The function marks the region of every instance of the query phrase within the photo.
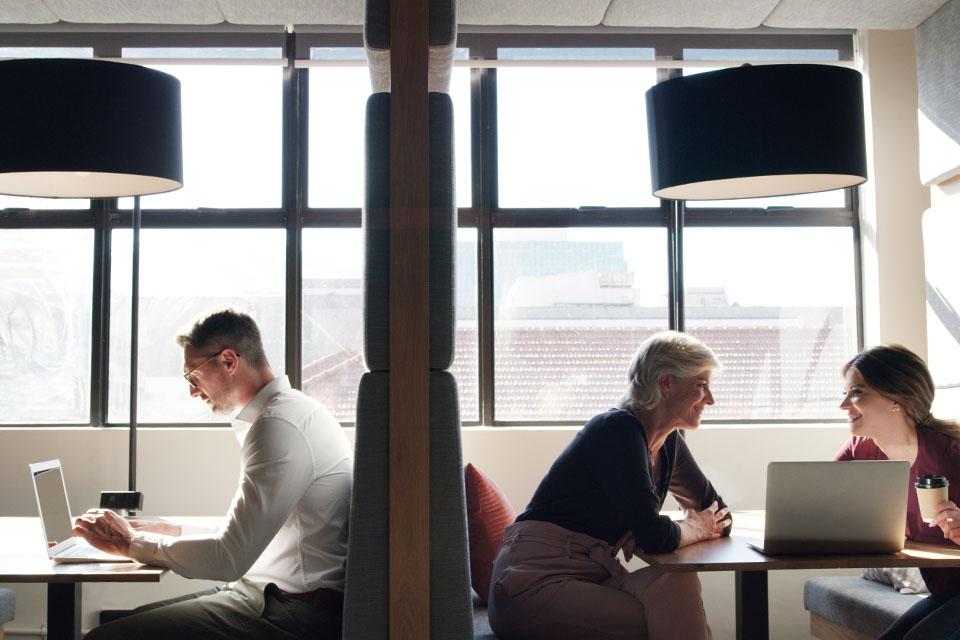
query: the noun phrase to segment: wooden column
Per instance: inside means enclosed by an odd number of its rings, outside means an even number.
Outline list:
[[[429,448],[429,223],[428,12],[428,0],[393,0],[390,5],[391,92],[390,105],[390,364],[389,383],[390,451],[389,470],[390,640],[425,640],[430,637]]]

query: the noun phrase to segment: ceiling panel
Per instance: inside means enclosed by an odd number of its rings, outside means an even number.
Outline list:
[[[322,2],[315,0],[219,0],[219,5],[227,21],[234,24],[255,25],[281,25],[290,24],[313,25],[362,25],[364,16],[364,2],[360,0],[326,0]]]
[[[792,28],[852,28],[875,29],[907,29],[916,27],[944,4],[945,0],[782,0],[764,22],[765,26]]]
[[[0,23],[17,24],[46,24],[58,21],[58,16],[51,11],[42,0],[0,0]]]
[[[729,29],[752,28],[761,25],[786,28],[840,28],[895,29],[914,28],[943,5],[945,0],[763,0],[459,0],[459,23],[467,25],[564,26],[587,26],[705,28]],[[0,0],[0,24],[47,24],[59,21],[87,24],[145,24],[204,25],[225,22],[247,25],[361,25],[363,20],[364,0]]]
[[[78,23],[117,24],[162,24],[195,25],[218,24],[225,20],[215,0],[45,0],[45,4],[63,21]]]
[[[609,0],[460,0],[458,8],[458,23],[468,25],[529,25],[552,26],[595,26],[601,24]]]
[[[609,26],[697,28],[742,29],[759,27],[777,4],[779,0],[728,0],[721,2],[714,0],[674,0],[667,2],[660,0],[612,0],[603,23]]]

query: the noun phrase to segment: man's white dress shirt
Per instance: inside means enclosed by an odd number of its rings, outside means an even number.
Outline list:
[[[292,389],[285,375],[272,380],[246,405],[231,424],[240,443],[242,459],[239,487],[223,523],[217,531],[173,537],[137,531],[130,548],[130,556],[139,562],[164,566],[185,577],[227,581],[243,578],[260,583],[273,583],[286,592],[303,593],[321,587],[343,591],[344,585],[348,519],[352,482],[352,450],[339,424],[321,404]]]

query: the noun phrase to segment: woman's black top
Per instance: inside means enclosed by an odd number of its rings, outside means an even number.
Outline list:
[[[675,430],[667,437],[659,452],[660,482],[654,480],[647,437],[641,422],[628,410],[612,409],[591,419],[555,461],[538,487],[525,511],[517,517],[517,521],[532,520],[548,522],[615,544],[628,529],[632,531],[637,547],[648,553],[668,552],[677,548],[680,538],[680,527],[668,517],[659,515],[668,490],[683,509],[703,510],[716,500],[721,508],[726,505],[696,463],[683,438]],[[723,534],[729,535],[730,527]]]

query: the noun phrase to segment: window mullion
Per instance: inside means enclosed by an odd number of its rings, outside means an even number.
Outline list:
[[[92,311],[92,319],[91,326],[92,334],[90,390],[90,425],[97,427],[106,425],[109,405],[110,287],[111,279],[111,206],[117,204],[115,199],[96,199],[90,201],[94,219],[94,233]]]
[[[860,186],[847,189],[846,199],[853,213],[852,226],[854,257],[854,270],[857,344],[858,351],[863,350],[865,346],[863,278],[863,263],[860,206]]]
[[[684,256],[684,235],[685,201],[676,201],[671,204],[674,230],[675,261],[673,267],[673,275],[675,283],[675,288],[674,292],[676,312],[676,331],[686,331],[685,314]]]
[[[477,212],[478,240],[478,282],[479,420],[481,425],[493,425],[495,419],[494,406],[495,394],[494,377],[494,306],[493,221],[491,211],[497,206],[496,79],[496,69],[476,69],[472,72],[472,88],[471,93],[472,115],[474,207]]]
[[[662,200],[663,207],[666,211],[667,227],[667,245],[668,302],[668,320],[670,329],[682,331],[684,326],[682,300],[683,296],[682,285],[682,258],[680,237],[682,233],[682,225],[678,210],[680,203],[675,201]]]
[[[300,388],[302,384],[302,220],[307,187],[306,172],[307,168],[306,119],[308,94],[307,73],[295,67],[296,47],[296,35],[291,32],[286,35],[286,54],[289,62],[283,72],[283,100],[282,201],[286,219],[287,239],[286,252],[285,371],[293,387]]]

